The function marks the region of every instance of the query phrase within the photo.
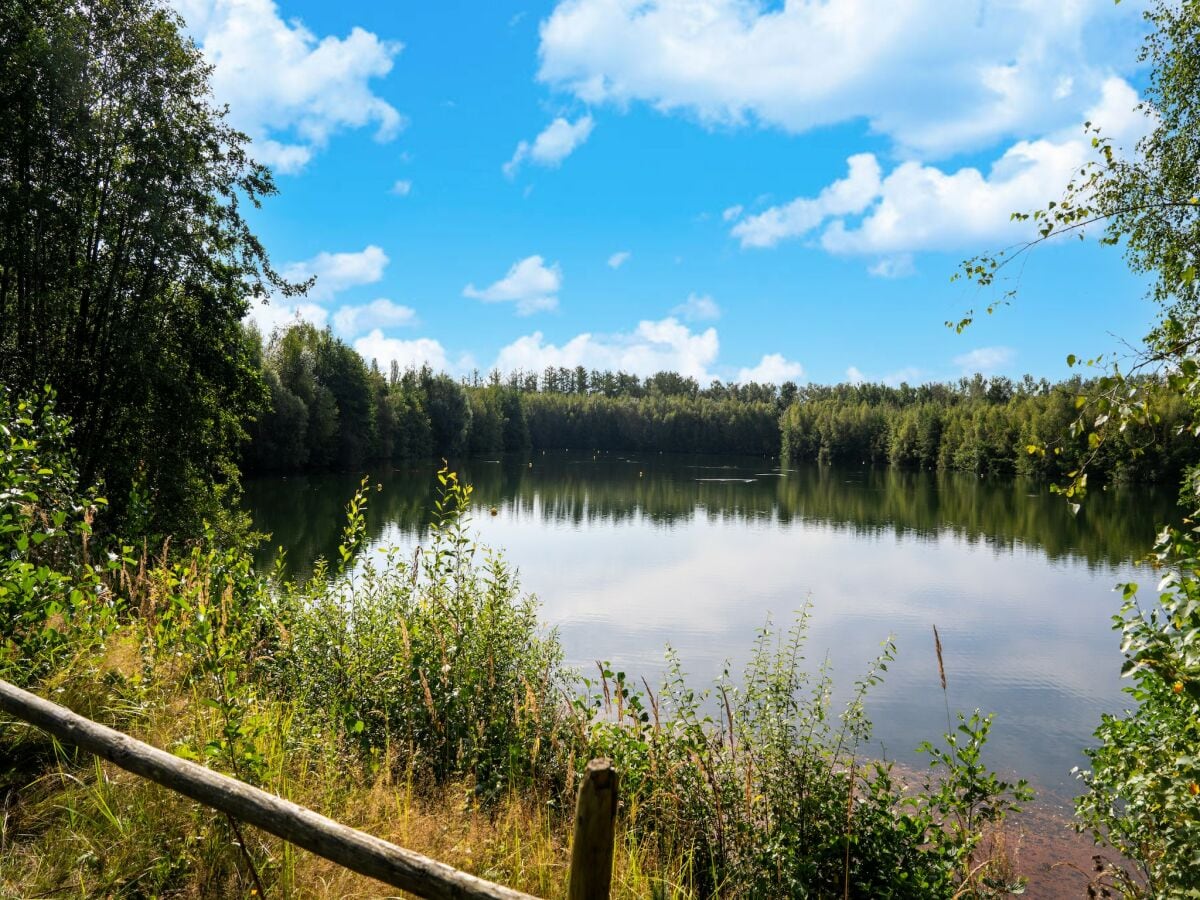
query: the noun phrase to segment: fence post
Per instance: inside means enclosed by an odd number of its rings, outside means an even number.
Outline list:
[[[618,776],[609,759],[601,758],[589,761],[579,790],[575,815],[569,878],[568,900],[609,900],[613,864],[615,818],[618,801]]]

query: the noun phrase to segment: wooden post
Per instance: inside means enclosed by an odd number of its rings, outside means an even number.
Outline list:
[[[618,799],[618,775],[607,758],[591,760],[588,764],[578,794],[574,825],[569,880],[568,900],[609,900],[613,865],[615,821]]]

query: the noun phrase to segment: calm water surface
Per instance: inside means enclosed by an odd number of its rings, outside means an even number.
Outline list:
[[[538,595],[546,622],[557,627],[570,662],[586,666],[600,658],[655,682],[668,644],[677,650],[697,686],[744,662],[756,632],[769,620],[786,627],[807,597],[814,601],[807,656],[814,667],[828,656],[837,684],[834,701],[843,700],[890,633],[900,654],[867,704],[875,726],[872,752],[907,763],[920,762],[913,749],[924,739],[937,740],[947,727],[930,628],[936,623],[943,640],[951,709],[995,711],[990,764],[1032,780],[1051,803],[1076,792],[1071,773],[1102,712],[1124,709],[1117,635],[1111,629],[1118,582],[1135,580],[1152,587],[1152,573],[1133,562],[1149,549],[1157,526],[1176,517],[1170,491],[1141,488],[1094,492],[1077,518],[1040,483],[943,473],[814,467],[782,472],[773,461],[736,458],[557,454],[525,460],[474,460],[455,466],[475,487],[475,527],[484,543],[502,550],[519,569],[525,589]],[[333,555],[357,474],[252,479],[245,496],[258,528],[274,534],[270,545],[286,547],[294,572],[303,577],[312,558]],[[425,540],[435,484],[433,465],[370,473],[384,490],[371,495],[368,529],[373,546],[410,546]]]

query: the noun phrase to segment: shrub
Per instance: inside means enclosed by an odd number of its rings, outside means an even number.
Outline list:
[[[272,670],[273,681],[305,710],[332,723],[364,751],[398,748],[418,770],[440,782],[469,775],[479,795],[493,799],[512,787],[561,781],[569,753],[562,706],[572,686],[556,636],[539,625],[536,600],[520,593],[517,577],[500,556],[478,547],[468,535],[470,490],[445,468],[438,475],[443,494],[437,502],[430,546],[407,561],[394,549],[384,552],[381,566],[371,556],[350,567],[353,546],[361,532],[366,482],[354,500],[341,562],[333,571],[322,565],[304,589],[283,586],[287,636]]]
[[[987,735],[988,721],[973,717],[947,738],[947,750],[929,748],[937,775],[908,797],[890,765],[859,759],[859,749],[871,730],[863,709],[867,690],[879,682],[896,650],[889,640],[840,716],[830,714],[831,674],[824,664],[812,675],[802,665],[809,609],[807,605],[782,641],[769,627],[762,629],[740,684],[725,674],[710,693],[693,692],[673,654],[660,693],[632,688],[624,674],[605,666],[578,708],[599,714],[590,732],[590,752],[611,755],[621,773],[629,831],[668,858],[682,857],[700,894],[730,897],[854,895],[876,897],[990,896],[1009,887],[992,885],[990,860],[975,858],[984,826],[998,821],[1030,795],[1023,785],[1004,784],[980,765],[979,754]]]
[[[1200,895],[1200,594],[1200,548],[1195,531],[1165,529],[1156,549],[1157,562],[1166,568],[1157,605],[1147,609],[1140,605],[1135,584],[1124,585],[1124,605],[1113,623],[1122,633],[1126,660],[1122,672],[1134,679],[1126,691],[1137,705],[1123,716],[1104,715],[1095,735],[1100,745],[1087,751],[1091,768],[1078,774],[1088,789],[1075,803],[1082,828],[1090,831],[1098,844],[1106,844],[1116,850],[1120,858],[1103,862],[1097,883],[1131,897],[1192,897]]]

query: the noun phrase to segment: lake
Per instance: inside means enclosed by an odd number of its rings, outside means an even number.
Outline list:
[[[828,658],[835,676],[834,703],[844,701],[889,634],[898,642],[898,657],[867,702],[875,740],[867,753],[920,765],[915,749],[922,740],[939,740],[947,725],[931,630],[936,623],[943,643],[950,709],[996,713],[988,757],[992,766],[1033,781],[1045,803],[1065,803],[1077,790],[1069,770],[1078,764],[1102,713],[1124,709],[1117,633],[1110,626],[1120,601],[1113,585],[1134,579],[1151,591],[1156,577],[1134,561],[1149,551],[1157,526],[1176,517],[1173,491],[1136,486],[1093,492],[1077,517],[1043,483],[951,473],[811,466],[782,472],[772,459],[561,453],[516,460],[470,460],[454,466],[475,487],[473,524],[483,543],[503,551],[520,572],[523,588],[539,597],[546,623],[557,628],[570,662],[593,669],[597,658],[656,684],[668,644],[677,651],[695,686],[706,686],[728,664],[736,671],[745,662],[757,631],[769,621],[785,630],[808,597],[813,603],[807,655],[811,668]],[[244,498],[258,528],[274,535],[259,559],[268,566],[275,546],[287,548],[291,572],[303,578],[316,556],[334,556],[347,502],[360,478],[353,473],[250,479]],[[436,484],[433,464],[369,473],[383,490],[371,493],[367,527],[372,546],[411,546],[425,540]]]

